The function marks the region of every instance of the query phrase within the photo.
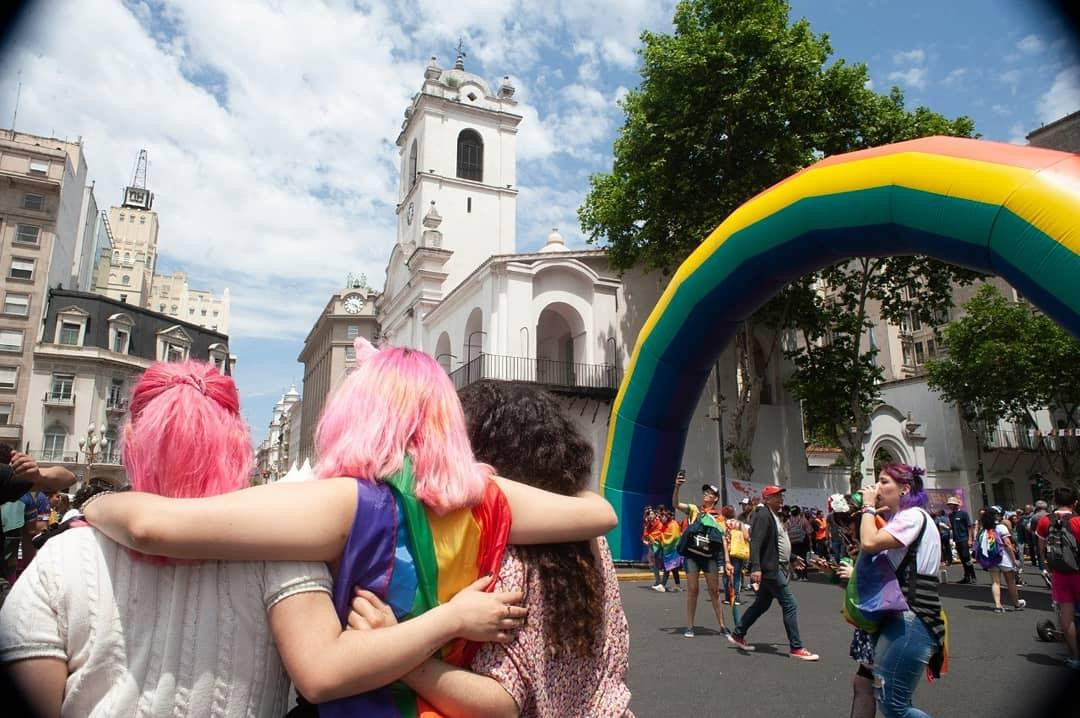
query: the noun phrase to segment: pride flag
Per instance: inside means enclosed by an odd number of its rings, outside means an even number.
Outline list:
[[[679,567],[683,564],[683,558],[677,551],[678,544],[682,531],[679,524],[676,520],[672,519],[662,531],[659,540],[659,552],[662,558],[663,566],[665,570],[673,570]]]
[[[494,482],[489,482],[482,503],[469,509],[460,509],[438,517],[413,494],[412,462],[407,456],[400,472],[380,482],[358,480],[357,510],[334,585],[334,604],[344,627],[346,623],[354,587],[359,585],[373,592],[391,607],[399,621],[414,617],[446,601],[484,574],[497,574],[506,548],[511,520],[509,504]],[[320,717],[364,716],[368,718],[428,718],[439,714],[404,684],[397,683],[377,690],[319,705]],[[479,646],[459,639],[442,648],[439,657],[457,666],[467,666]]]

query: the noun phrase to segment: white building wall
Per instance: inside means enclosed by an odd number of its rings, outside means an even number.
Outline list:
[[[81,144],[63,143],[62,147],[67,152],[67,161],[64,167],[55,227],[55,237],[49,262],[48,287],[55,287],[61,284],[70,288],[72,279],[71,274],[76,255],[78,238],[80,233],[82,209],[87,177],[87,166]]]

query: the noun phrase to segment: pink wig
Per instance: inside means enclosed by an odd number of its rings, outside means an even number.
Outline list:
[[[253,462],[251,443],[247,428],[239,413],[239,398],[233,379],[221,374],[212,364],[193,361],[176,363],[155,363],[146,370],[132,391],[130,406],[130,420],[124,430],[122,452],[123,460],[133,489],[181,499],[222,494],[243,488],[249,483]]]
[[[479,503],[492,468],[476,461],[468,441],[463,409],[448,375],[432,357],[414,349],[387,347],[378,350],[361,337],[355,341],[356,367],[328,401],[317,428],[316,445],[320,457],[315,471],[319,477],[348,476],[370,480],[385,478],[400,470],[405,454],[412,456],[416,496],[438,514]]]

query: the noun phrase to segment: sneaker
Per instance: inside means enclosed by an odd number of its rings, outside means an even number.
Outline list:
[[[728,641],[740,650],[749,652],[755,650],[755,647],[747,643],[744,637],[734,633],[729,633],[726,637]]]
[[[1006,610],[1002,607],[995,607],[993,610],[994,613],[999,614],[1004,614]]]
[[[789,652],[790,657],[806,661],[819,661],[820,656],[811,652],[804,648],[800,648],[798,649],[793,649]]]
[[[720,633],[725,636],[727,636],[731,635],[731,631],[725,626],[720,627]]]
[[[1071,669],[1080,671],[1080,658],[1071,658],[1071,657],[1065,660],[1065,666]]]
[[[1013,608],[1014,611],[1023,611],[1026,606],[1026,600],[1022,599],[1019,599],[1017,604]]]
[[[665,586],[658,584],[651,586],[651,589],[657,592],[666,592]]]
[[[741,606],[742,604],[742,602],[738,600],[736,600],[734,604],[736,606]]]
[[[683,589],[677,586],[672,586],[674,587],[668,588],[665,587],[665,591],[668,592],[679,592]]]
[[[724,600],[723,598],[723,604],[726,605],[730,605],[730,604],[729,600],[725,598]]]
[[[691,627],[685,630],[683,634],[684,637],[691,638],[695,637],[695,633],[693,628]]]

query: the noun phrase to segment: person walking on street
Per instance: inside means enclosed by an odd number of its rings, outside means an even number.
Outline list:
[[[1045,500],[1038,500],[1035,504],[1033,512],[1028,520],[1028,530],[1031,536],[1031,540],[1029,544],[1031,561],[1032,565],[1040,572],[1045,571],[1045,566],[1040,549],[1038,537],[1036,532],[1037,528],[1043,517],[1049,515],[1049,506]]]
[[[1058,487],[1054,492],[1055,511],[1040,518],[1035,530],[1039,546],[1039,555],[1051,574],[1051,594],[1058,607],[1060,622],[1071,657],[1065,661],[1069,668],[1080,671],[1080,649],[1078,645],[1075,606],[1080,600],[1080,557],[1078,549],[1080,542],[1080,518],[1076,514],[1077,495],[1071,487]]]
[[[999,507],[993,505],[980,517],[980,528],[976,544],[976,553],[977,559],[989,573],[992,582],[991,591],[995,606],[994,612],[1000,614],[1005,612],[1001,600],[1001,583],[1004,578],[1015,610],[1023,610],[1027,602],[1019,598],[1016,582],[1016,550],[1012,541],[1009,528],[1003,522]]]
[[[719,489],[711,484],[702,485],[702,506],[679,501],[680,488],[686,481],[685,471],[680,470],[676,477],[672,500],[673,506],[687,515],[688,527],[684,535],[687,541],[694,538],[694,525],[699,522],[709,538],[706,554],[684,552],[687,581],[687,627],[683,635],[689,638],[695,637],[694,623],[699,590],[699,574],[703,572],[713,609],[723,634],[729,634],[725,621],[720,595],[719,575],[721,558],[727,571],[733,569],[729,558],[723,518],[716,506],[719,499]]]
[[[760,616],[768,610],[774,599],[780,603],[783,613],[783,621],[789,644],[791,657],[809,661],[817,661],[820,657],[803,647],[799,632],[797,616],[797,602],[790,588],[788,572],[791,558],[791,543],[784,525],[779,516],[784,496],[784,488],[776,485],[766,487],[762,494],[765,505],[757,509],[752,518],[750,532],[751,547],[750,554],[751,583],[759,584],[756,599],[743,615],[734,632],[727,639],[742,651],[755,650],[746,642],[746,634]]]
[[[952,530],[952,537],[959,559],[963,565],[964,577],[959,583],[964,584],[973,584],[977,583],[970,550],[973,539],[974,528],[969,514],[960,508],[960,498],[951,495],[946,502],[949,513],[949,519]]]
[[[798,506],[792,506],[789,518],[786,523],[786,527],[791,544],[792,557],[798,557],[799,561],[793,563],[794,573],[798,580],[807,581],[807,555],[811,548],[813,528],[807,517]]]
[[[740,600],[743,570],[745,563],[749,558],[750,549],[749,540],[749,533],[747,525],[736,518],[733,507],[725,506],[722,510],[726,525],[728,542],[728,550],[732,571],[724,573],[723,584],[724,603],[729,604],[729,596],[734,595],[734,606],[741,606]]]

